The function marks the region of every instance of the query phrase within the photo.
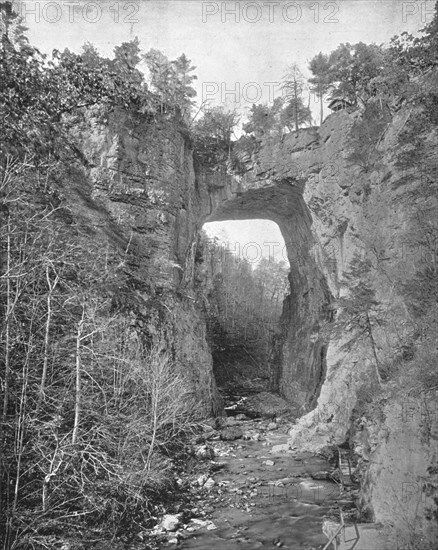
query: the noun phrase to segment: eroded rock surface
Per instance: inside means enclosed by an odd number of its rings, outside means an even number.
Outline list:
[[[341,112],[330,115],[319,129],[313,128],[265,144],[256,156],[248,160],[248,173],[239,177],[224,173],[211,173],[193,162],[192,145],[170,121],[132,121],[119,114],[106,127],[97,125],[80,137],[90,169],[65,189],[76,218],[118,247],[122,259],[127,249],[135,260],[128,267],[132,275],[132,287],[116,290],[114,299],[131,305],[136,314],[133,323],[147,323],[151,312],[165,319],[178,367],[188,374],[202,414],[221,411],[202,315],[202,301],[194,285],[196,235],[205,221],[262,218],[274,220],[282,230],[291,267],[290,294],[284,305],[281,337],[271,364],[271,388],[296,407],[300,420],[290,429],[288,446],[315,452],[329,445],[342,443],[349,437],[358,403],[379,384],[376,360],[382,365],[393,357],[402,324],[412,320],[400,288],[414,274],[422,249],[414,247],[419,211],[427,219],[437,199],[422,192],[422,174],[402,169],[396,161],[399,134],[416,111],[405,105],[391,118],[378,140],[379,162],[365,167],[351,161],[351,129],[362,114]],[[436,462],[436,438],[430,429],[428,444],[417,440],[423,421],[414,419],[412,429],[406,430],[401,419],[390,412],[396,402],[402,408],[403,395],[393,396],[389,390],[387,414],[376,421],[373,449],[357,451],[381,462],[364,467],[366,503],[374,520],[393,521],[404,483],[420,484]],[[359,339],[351,344],[351,335],[347,332],[328,339],[326,330],[333,326],[335,303],[361,281],[360,277],[345,279],[356,256],[370,263],[371,284],[377,306],[372,328],[373,340]],[[428,162],[437,163],[436,133],[425,138]],[[394,454],[400,446],[407,449],[405,462],[393,469]]]

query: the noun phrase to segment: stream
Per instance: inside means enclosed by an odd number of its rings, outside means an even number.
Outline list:
[[[250,418],[242,413],[223,419],[220,426],[205,426],[205,433],[197,447],[197,456],[204,456],[204,471],[192,483],[197,505],[191,511],[191,520],[180,526],[169,537],[163,548],[174,548],[208,550],[253,550],[259,548],[267,550],[282,548],[292,550],[322,550],[328,541],[322,530],[324,518],[337,522],[342,508],[345,519],[355,514],[353,500],[358,488],[351,482],[347,471],[340,483],[333,466],[321,455],[301,452],[297,449],[287,449],[288,431],[291,423],[282,418]],[[232,405],[227,414],[235,414],[240,408]]]

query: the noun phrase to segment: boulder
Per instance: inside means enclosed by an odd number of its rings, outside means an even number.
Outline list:
[[[287,444],[282,444],[274,445],[271,450],[271,454],[272,453],[288,452],[290,449],[290,448],[289,444],[285,443]]]
[[[262,392],[249,396],[246,400],[244,405],[246,414],[253,416],[255,415],[267,418],[272,418],[278,415],[283,415],[291,410],[290,404],[278,395],[268,392]]]
[[[237,426],[231,426],[225,428],[221,431],[220,438],[224,441],[231,441],[242,438],[243,434],[242,430]]]

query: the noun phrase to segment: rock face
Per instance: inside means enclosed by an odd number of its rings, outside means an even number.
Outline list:
[[[197,401],[204,414],[217,413],[221,408],[213,375],[211,355],[206,340],[202,304],[194,286],[196,235],[206,221],[264,218],[276,222],[282,231],[291,268],[289,297],[285,301],[282,319],[283,332],[272,365],[272,388],[306,413],[290,431],[291,445],[313,451],[330,444],[340,444],[347,438],[358,402],[378,384],[379,366],[392,358],[403,320],[410,317],[399,286],[413,275],[422,250],[412,244],[419,211],[428,217],[432,206],[421,194],[421,174],[403,171],[395,161],[399,135],[414,112],[408,107],[400,109],[385,126],[378,140],[378,162],[351,160],[357,144],[352,143],[351,132],[361,113],[338,112],[329,116],[321,126],[285,136],[283,140],[266,141],[260,151],[248,161],[245,176],[209,172],[194,162],[191,143],[178,126],[165,118],[133,121],[125,113],[116,113],[106,125],[94,123],[77,137],[89,166],[82,176],[74,179],[66,192],[76,216],[119,248],[121,257],[129,251],[134,284],[119,299],[136,303],[137,309],[152,311],[166,323],[178,367],[189,375]],[[368,336],[353,341],[350,332],[327,337],[334,322],[335,302],[363,283],[360,276],[350,271],[356,257],[369,261],[374,315]],[[370,483],[364,498],[377,520],[390,518],[398,495],[382,497],[385,490],[376,488],[378,481],[390,482],[385,473],[390,467],[389,453],[396,452],[400,422],[391,414],[376,427],[378,435],[374,450],[362,453],[381,459],[381,470],[373,464],[364,474]],[[430,467],[433,456],[425,447],[411,455],[416,465],[413,483]],[[436,162],[436,134],[428,145],[431,162]],[[403,444],[412,447],[416,429],[403,435]],[[382,433],[389,433],[386,444]]]
[[[321,326],[329,320],[332,295],[319,255],[324,254],[322,246],[314,241],[312,214],[306,203],[304,192],[309,175],[323,173],[328,157],[343,148],[336,140],[336,146],[320,145],[321,137],[317,130],[304,131],[297,137],[292,135],[280,146],[275,142],[265,145],[254,167],[241,179],[224,173],[212,173],[194,162],[190,141],[175,123],[165,118],[133,120],[125,113],[117,111],[106,124],[91,121],[87,128],[76,133],[89,169],[69,187],[69,202],[84,225],[95,229],[123,253],[129,253],[134,265],[129,266],[137,286],[120,297],[121,301],[132,300],[158,309],[170,328],[177,363],[189,374],[199,402],[204,410],[221,409],[212,372],[211,356],[205,338],[205,327],[194,286],[196,236],[205,221],[236,219],[269,218],[279,225],[283,233],[291,266],[291,293],[285,304],[282,324],[284,333],[274,363],[272,388],[306,410],[317,398],[326,370],[326,347],[320,335]],[[339,126],[346,134],[351,122],[347,117]],[[302,168],[297,171],[299,156]]]
[[[131,316],[137,330],[152,334],[159,323],[172,349],[176,367],[183,371],[191,386],[200,414],[219,414],[222,407],[212,372],[212,357],[205,338],[205,324],[196,304],[193,289],[194,243],[201,213],[205,208],[194,170],[191,145],[175,123],[163,116],[159,119],[147,118],[133,120],[127,112],[118,111],[104,123],[97,122],[92,116],[86,128],[76,131],[76,141],[82,150],[87,166],[82,173],[74,175],[65,191],[73,215],[90,234],[102,241],[104,247],[116,249],[129,277],[129,287],[120,287],[116,299]]]
[[[283,335],[274,366],[273,386],[288,400],[299,405],[305,414],[290,431],[290,444],[302,450],[316,451],[328,445],[340,444],[350,437],[361,437],[362,430],[354,418],[375,393],[382,392],[383,402],[378,410],[368,412],[365,421],[372,424],[372,444],[355,446],[357,454],[362,457],[362,503],[364,513],[376,521],[397,524],[400,533],[424,532],[426,540],[436,540],[436,498],[437,482],[436,411],[430,415],[428,428],[419,417],[412,418],[409,428],[404,424],[402,410],[410,397],[403,393],[403,381],[391,382],[391,367],[406,360],[422,332],[404,289],[414,276],[420,263],[436,275],[435,254],[426,244],[426,235],[436,235],[437,196],[429,187],[435,185],[437,160],[437,128],[422,136],[421,163],[412,154],[404,164],[400,160],[400,148],[405,154],[416,147],[410,142],[401,145],[399,137],[407,126],[414,125],[418,111],[407,105],[384,122],[374,121],[380,129],[374,143],[364,144],[352,138],[354,127],[361,123],[362,113],[339,112],[329,116],[320,129],[308,129],[285,137],[283,141],[267,141],[250,165],[250,170],[236,182],[224,179],[222,188],[216,182],[211,191],[211,213],[207,220],[267,218],[276,222],[283,233],[291,266],[291,292],[285,303],[282,320]],[[343,332],[334,332],[336,303],[354,293],[369,296],[369,310],[356,313],[369,324],[355,327],[353,315]],[[431,392],[416,393],[413,403],[436,400],[433,382]],[[422,286],[415,292],[427,294],[432,287]],[[428,326],[431,352],[433,358],[433,334]],[[368,270],[354,269],[358,262]],[[416,386],[406,377],[406,387]],[[424,362],[430,361],[426,352]]]
[[[381,523],[392,525],[400,544],[409,545],[415,540],[423,543],[427,548],[427,541],[436,541],[438,536],[436,519],[437,501],[437,447],[438,433],[437,394],[428,399],[418,398],[396,399],[387,404],[384,408],[385,421],[381,422],[363,419],[361,426],[354,437],[357,454],[362,457],[362,467],[365,473],[362,486],[361,506]]]

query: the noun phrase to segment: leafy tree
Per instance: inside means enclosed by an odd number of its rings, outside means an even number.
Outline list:
[[[324,54],[321,52],[310,61],[309,68],[313,76],[308,82],[312,85],[312,89],[317,95],[320,102],[320,125],[323,121],[323,96],[329,91],[332,84],[332,80],[333,76],[331,70],[331,66],[328,55]]]
[[[410,108],[410,115],[405,124],[398,134],[398,145],[396,153],[396,164],[402,175],[397,184],[403,185],[412,179],[420,177],[421,186],[416,190],[410,192],[415,200],[419,196],[432,200],[436,195],[436,164],[432,153],[433,146],[431,136],[435,136],[438,123],[438,99],[436,70],[437,62],[437,52],[438,2],[435,6],[434,17],[431,23],[422,30],[423,36],[415,37],[405,34],[393,39],[388,51],[384,82],[392,84],[391,95],[396,97],[399,108],[403,103]],[[402,73],[402,77],[396,80],[394,76]]]
[[[275,124],[275,112],[268,105],[258,104],[259,105],[253,104],[251,108],[248,121],[243,126],[243,130],[248,134],[254,134],[255,137],[259,139],[267,135],[269,135]]]
[[[311,113],[309,108],[304,106],[303,101],[301,97],[295,98],[291,96],[288,100],[283,97],[277,97],[271,106],[261,104],[252,106],[248,122],[243,125],[243,129],[246,133],[251,134],[258,139],[262,139],[269,136],[282,136],[285,128],[290,132],[297,129],[296,125],[298,120],[298,128],[304,124],[311,122]]]
[[[329,59],[331,67],[331,80],[333,84],[333,97],[338,97],[346,99],[356,106],[359,100],[364,106],[371,95],[369,86],[372,80],[380,75],[383,66],[384,56],[382,47],[375,44],[368,45],[361,42],[354,45],[348,43],[342,44],[330,54]]]
[[[141,88],[145,85],[143,75],[138,69],[137,67],[141,60],[139,43],[139,39],[137,37],[129,42],[124,42],[119,46],[115,46],[114,51],[114,60],[109,64],[116,74],[135,87]]]
[[[204,166],[209,166],[214,169],[218,169],[224,166],[227,161],[230,161],[232,144],[232,138],[234,130],[239,121],[239,117],[234,111],[228,111],[222,107],[212,107],[205,110],[202,118],[194,125],[193,129],[195,145],[195,150],[197,157],[201,159]]]
[[[68,134],[70,115],[81,116],[85,121],[85,112],[95,106],[102,106],[107,114],[117,107],[128,108],[145,112],[153,110],[152,96],[141,82],[142,76],[132,63],[136,62],[135,54],[137,46],[135,42],[121,45],[114,61],[100,58],[95,49],[86,45],[83,57],[66,50],[62,53],[55,50],[50,61],[36,49],[30,46],[23,48],[2,46],[0,53],[0,77],[2,84],[0,91],[0,114],[4,123],[0,144],[0,151],[4,154],[12,154],[16,156],[35,155],[38,159],[50,154],[56,157],[77,155],[78,151]]]
[[[163,104],[170,103],[171,98],[170,93],[172,86],[171,82],[172,78],[172,67],[167,57],[161,52],[155,49],[150,49],[143,57],[146,63],[150,73],[150,83],[152,88],[159,96]]]
[[[435,12],[432,21],[421,30],[422,36],[415,37],[411,34],[404,32],[400,35],[392,38],[389,50],[390,54],[386,68],[390,70],[394,67],[399,68],[409,75],[417,75],[431,68],[438,66],[438,1],[435,4]]]
[[[13,11],[12,1],[5,1],[0,6],[0,32],[2,47],[7,48],[15,48],[19,50],[22,50],[29,46],[29,42],[25,34],[27,27],[23,23],[23,18]]]
[[[193,83],[197,77],[191,74],[195,68],[184,54],[172,62],[161,52],[155,49],[151,49],[143,57],[149,69],[152,89],[158,94],[161,102],[161,108],[164,109],[166,105],[171,108],[178,108],[187,121],[190,115],[191,109],[194,104],[193,99],[196,95],[196,91],[193,87]]]

